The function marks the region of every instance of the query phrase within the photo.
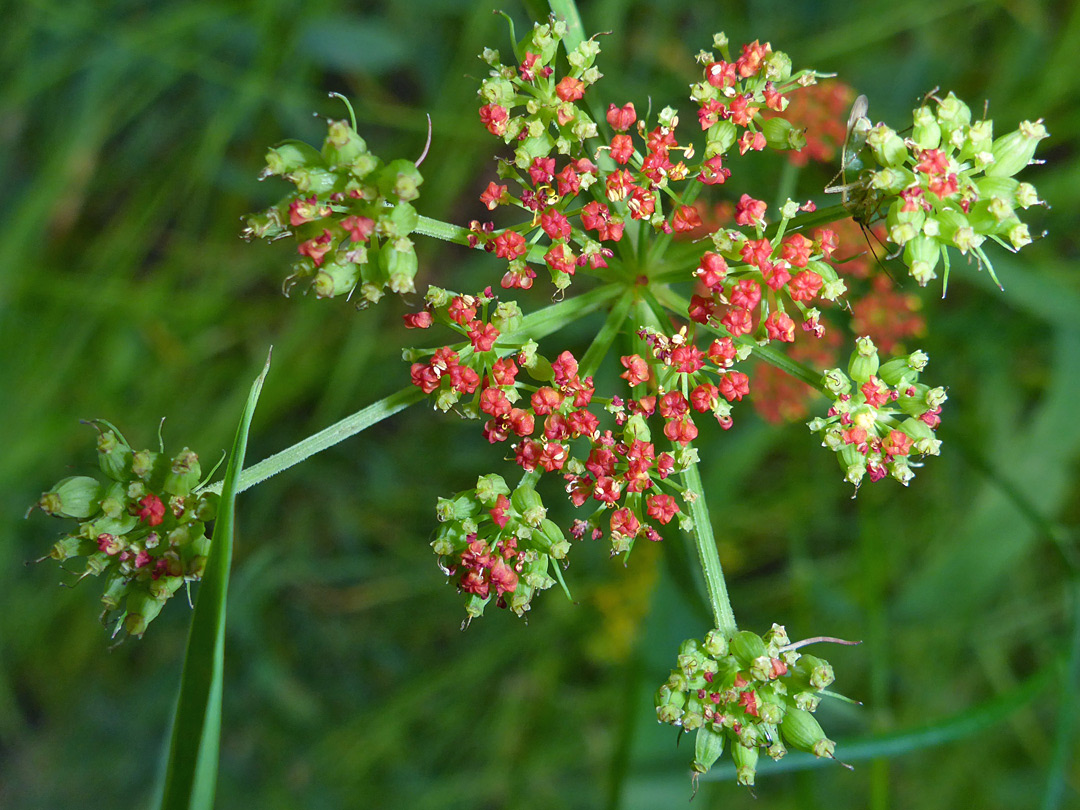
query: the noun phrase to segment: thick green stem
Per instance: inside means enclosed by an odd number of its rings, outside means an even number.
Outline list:
[[[738,630],[728,594],[698,467],[695,461],[682,474],[683,482],[688,492],[692,492],[694,496],[689,505],[690,515],[693,521],[693,532],[705,580],[708,595],[714,618],[716,628],[729,638]]]

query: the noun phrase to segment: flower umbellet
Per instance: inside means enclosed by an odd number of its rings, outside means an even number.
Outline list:
[[[186,447],[171,458],[163,451],[134,450],[117,428],[100,419],[90,424],[98,430],[97,455],[103,477],[84,475],[65,478],[40,497],[36,507],[53,517],[77,520],[78,525],[55,543],[49,557],[64,563],[84,557],[80,577],[105,575],[102,621],[116,615],[115,633],[122,630],[139,637],[183,583],[201,579],[210,542],[205,525],[216,516],[217,495],[200,489],[201,468],[196,454]]]
[[[457,227],[422,218],[415,207],[422,179],[414,161],[374,157],[352,122],[331,121],[321,149],[289,140],[270,151],[264,176],[284,177],[295,189],[268,211],[248,217],[245,237],[294,238],[297,257],[286,287],[307,280],[320,298],[358,295],[362,305],[391,292],[412,293],[418,265],[411,236],[420,232],[493,254],[490,286],[462,291],[431,285],[404,324],[428,345],[404,350],[412,398],[478,423],[478,437],[519,470],[516,483],[497,473],[480,474],[472,488],[438,500],[434,549],[441,569],[464,596],[467,624],[493,604],[524,617],[537,594],[559,583],[577,545],[603,539],[613,557],[679,529],[694,537],[715,622],[705,640],[684,642],[671,677],[657,695],[658,719],[696,733],[695,779],[729,748],[742,784],[752,784],[760,751],[779,758],[789,746],[831,758],[834,746],[811,715],[833,675],[826,661],[800,653],[778,624],[763,636],[738,630],[727,594],[698,467],[703,427],[732,428],[750,400],[775,417],[805,418],[811,403],[776,384],[779,373],[832,401],[808,426],[838,458],[844,478],[856,487],[888,477],[908,485],[920,458],[935,455],[945,389],[921,381],[929,359],[908,341],[923,331],[917,300],[878,280],[874,263],[852,259],[853,218],[865,227],[884,217],[884,233],[919,284],[925,284],[956,248],[991,268],[981,244],[989,238],[1017,250],[1031,238],[1015,213],[1039,202],[1033,187],[1012,177],[1029,162],[1046,129],[1037,121],[994,140],[990,121],[974,121],[956,97],[926,97],[909,138],[858,115],[843,149],[848,178],[843,203],[821,211],[812,199],[769,206],[770,193],[728,193],[743,157],[762,151],[824,159],[846,135],[834,109],[848,91],[836,86],[820,99],[815,71],[794,69],[788,56],[757,40],[734,48],[721,33],[697,56],[702,75],[690,88],[691,114],[633,99],[597,100],[599,40],[583,38],[556,18],[535,25],[507,56],[485,48],[475,121],[497,144],[496,170],[478,199],[493,219]],[[189,512],[173,508],[179,493],[133,463],[120,476],[124,529],[89,520],[105,509],[104,493],[87,482],[63,482],[41,502],[44,509],[87,521],[61,545],[101,571],[126,553],[120,586],[141,587],[161,567],[170,583],[196,578],[197,558],[170,540]],[[587,350],[557,344],[560,329],[595,311],[607,315]],[[844,342],[836,323],[846,311],[859,337],[845,369],[832,368]],[[527,313],[517,291],[551,283],[553,303]],[[560,526],[540,492],[563,492],[575,516]],[[828,108],[827,127],[805,110],[816,98]]]

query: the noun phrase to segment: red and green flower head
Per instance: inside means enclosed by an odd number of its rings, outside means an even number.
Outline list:
[[[162,451],[133,450],[121,433],[104,419],[91,422],[98,431],[98,461],[103,477],[84,475],[65,478],[43,495],[36,506],[53,517],[75,520],[78,525],[54,544],[50,557],[64,563],[83,557],[83,569],[79,577],[105,575],[103,622],[112,615],[116,621],[115,633],[121,629],[140,637],[168,600],[183,583],[201,579],[210,542],[205,525],[216,516],[217,495],[201,489],[201,469],[197,456],[187,447],[171,458]]]

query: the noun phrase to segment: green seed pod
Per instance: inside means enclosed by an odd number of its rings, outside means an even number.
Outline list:
[[[308,144],[295,140],[289,140],[268,151],[266,157],[267,166],[263,173],[263,177],[272,175],[283,176],[303,168],[323,165],[322,158],[318,151]]]
[[[189,514],[197,520],[205,523],[211,521],[216,517],[220,496],[212,492],[204,491],[199,493],[193,507],[189,510]]]
[[[936,278],[935,270],[941,255],[941,245],[935,238],[919,234],[904,245],[903,261],[908,267],[911,275],[921,286],[925,286],[931,279]]]
[[[565,559],[570,549],[570,544],[566,539],[560,527],[549,519],[543,517],[537,530],[533,532],[531,540],[533,545],[541,550],[553,559],[558,560]]]
[[[546,510],[539,495],[531,485],[524,484],[516,488],[511,495],[511,505],[526,525],[533,527],[539,526],[546,516]]]
[[[737,769],[737,783],[744,786],[753,786],[755,782],[756,768],[759,758],[759,751],[757,747],[748,747],[740,743],[736,743],[731,746],[731,755]]]
[[[738,134],[737,128],[731,121],[723,120],[709,128],[706,135],[706,141],[704,156],[706,160],[718,155],[724,155],[737,140]]]
[[[378,256],[380,264],[388,280],[388,284],[392,292],[399,294],[408,293],[415,291],[414,280],[418,270],[418,259],[411,243],[407,240],[399,240],[392,246],[384,246],[379,252]],[[403,248],[402,243],[407,246]]]
[[[491,323],[502,333],[511,333],[516,331],[520,328],[523,318],[523,314],[517,302],[513,301],[504,301],[498,303],[491,318]]]
[[[704,651],[714,658],[719,658],[726,655],[728,651],[728,641],[725,635],[717,629],[712,629],[706,635],[704,641]]]
[[[851,380],[842,370],[837,368],[828,370],[823,374],[822,383],[826,390],[835,396],[840,396],[848,393],[851,389]]]
[[[318,270],[312,283],[317,298],[330,298],[341,295],[347,295],[355,288],[360,276],[360,265],[349,261],[343,262],[334,261],[326,263]]]
[[[806,145],[805,128],[796,128],[787,118],[776,117],[765,120],[760,127],[770,148],[777,150],[800,150]]]
[[[48,492],[43,494],[37,506],[49,515],[81,519],[89,518],[100,511],[100,500],[102,496],[102,485],[98,480],[88,476],[73,476],[62,479]]]
[[[298,190],[306,194],[322,195],[331,192],[338,182],[338,175],[324,168],[312,167],[304,167],[289,173],[288,177],[295,185]]]
[[[97,445],[99,465],[103,473],[115,481],[125,481],[130,478],[131,468],[132,451],[125,441],[112,430],[106,430],[98,436]]]
[[[347,166],[351,164],[362,154],[367,153],[367,146],[364,140],[351,126],[348,121],[329,121],[328,132],[322,148],[322,156],[328,166],[332,167]]]
[[[725,734],[712,728],[710,723],[698,729],[695,738],[695,753],[691,768],[695,774],[702,774],[708,772],[712,766],[722,754],[724,746]]]
[[[941,129],[932,109],[926,106],[922,106],[914,111],[913,139],[918,147],[923,150],[930,149],[935,149],[939,146],[941,139]]]
[[[141,637],[145,632],[149,624],[162,610],[164,602],[153,597],[145,591],[138,590],[128,595],[126,605],[128,612],[124,623],[126,631],[132,636]]]
[[[801,674],[812,687],[818,690],[826,689],[835,679],[833,668],[827,661],[812,655],[802,655],[796,665],[796,671]]]
[[[118,609],[121,601],[131,588],[132,580],[117,572],[112,574],[107,578],[102,598],[106,611]]]
[[[1017,130],[995,139],[991,150],[995,160],[986,170],[986,175],[997,177],[1011,177],[1028,165],[1031,161],[1039,141],[1049,136],[1040,119],[1034,122],[1027,121],[1022,122]]]
[[[478,515],[480,511],[480,506],[475,499],[473,489],[456,494],[452,499],[438,498],[436,508],[436,517],[440,522],[461,521],[468,517]]]
[[[781,732],[785,740],[792,748],[813,753],[817,757],[832,757],[835,749],[835,743],[826,737],[822,728],[812,714],[796,707],[789,707],[781,725]]]
[[[187,496],[198,483],[201,476],[201,468],[196,454],[186,447],[172,459],[162,487],[166,493],[179,496]]]
[[[879,358],[873,342],[867,335],[856,340],[856,349],[850,357],[848,371],[851,378],[857,385],[868,382],[871,376],[877,373],[879,366]]]
[[[898,386],[902,380],[907,380],[909,384],[917,381],[918,375],[925,367],[928,361],[928,355],[920,350],[903,357],[894,358],[880,365],[877,375],[883,382],[892,387]]]
[[[765,644],[761,637],[750,631],[738,631],[730,642],[730,652],[736,659],[742,669],[751,667],[755,659],[766,655]]]
[[[141,450],[133,454],[132,465],[132,471],[135,476],[145,481],[149,481],[154,472],[159,460],[159,454],[149,450]]]
[[[939,104],[936,114],[937,121],[948,140],[954,132],[962,130],[970,125],[971,117],[970,107],[956,97],[951,91]]]
[[[882,123],[871,128],[867,136],[867,144],[871,149],[877,162],[884,167],[899,168],[907,161],[909,154],[903,140],[894,130]]]
[[[68,535],[55,542],[48,556],[53,559],[62,562],[78,556],[86,556],[96,550],[96,544],[84,537],[76,535]]]

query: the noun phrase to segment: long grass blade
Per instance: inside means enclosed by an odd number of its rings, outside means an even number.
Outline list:
[[[243,466],[251,420],[270,364],[269,355],[266,364],[252,386],[233,444],[227,467],[210,550],[195,606],[189,635],[169,753],[169,759],[161,805],[161,810],[208,810],[213,807],[220,740],[226,605],[235,523],[235,500],[240,471]]]

